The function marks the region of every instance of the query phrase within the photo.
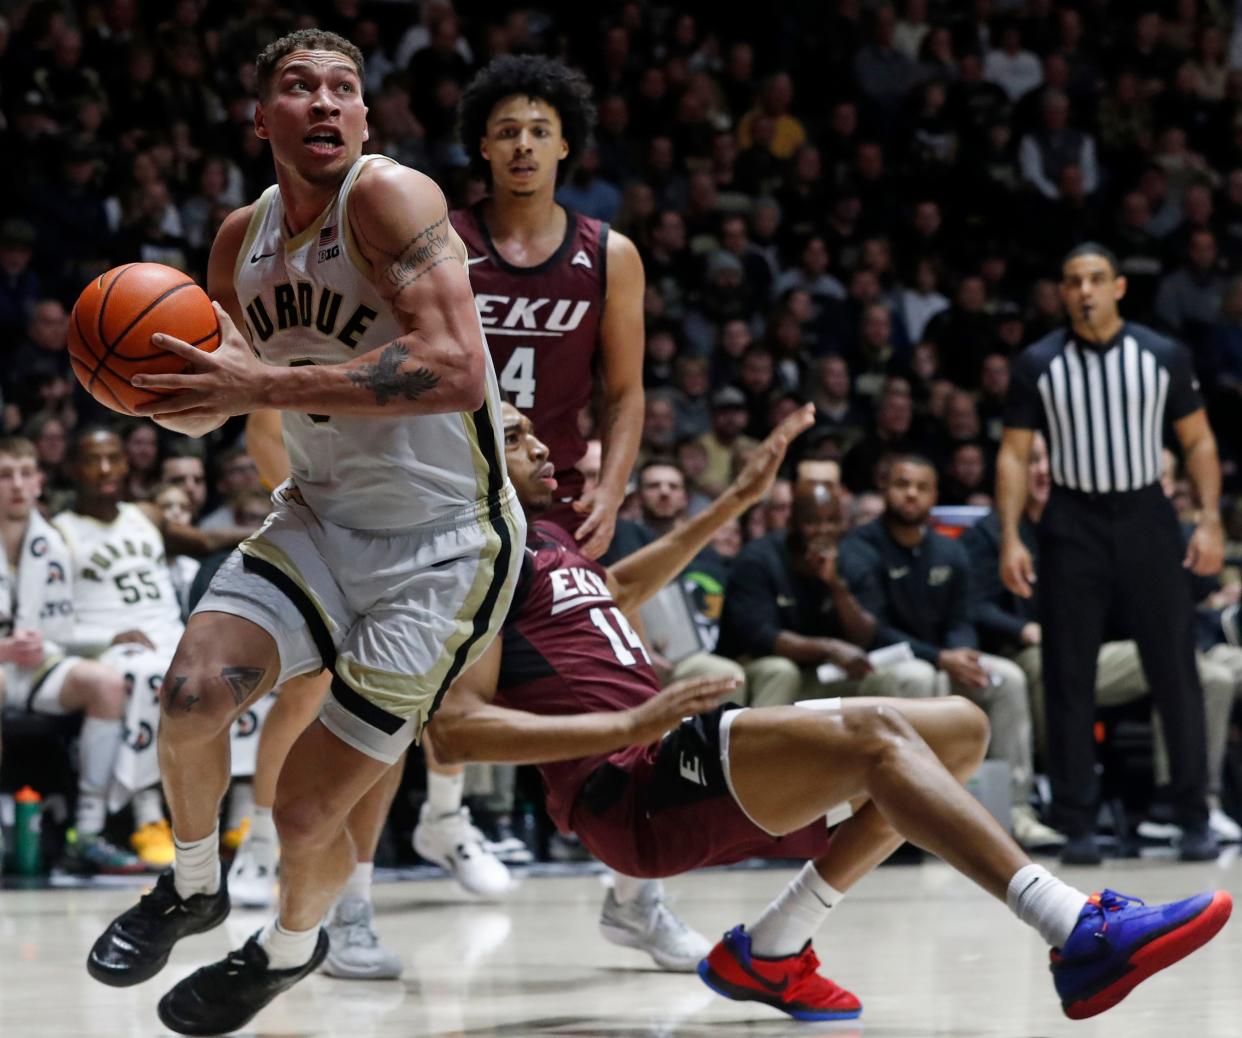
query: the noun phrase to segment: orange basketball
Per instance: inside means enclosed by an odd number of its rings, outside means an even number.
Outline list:
[[[183,372],[189,367],[183,358],[153,345],[150,338],[157,333],[167,334],[211,353],[220,345],[220,331],[216,315],[205,292],[186,274],[166,265],[143,262],[116,267],[90,282],[80,295],[70,316],[68,344],[73,370],[84,387],[100,403],[123,414],[133,414],[133,407],[173,395],[172,391],[136,388],[129,383],[136,373],[162,374]]]

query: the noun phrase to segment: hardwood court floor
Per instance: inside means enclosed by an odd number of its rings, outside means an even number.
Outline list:
[[[1147,1038],[1225,1038],[1242,1034],[1242,918],[1234,918],[1217,939],[1190,959],[1144,984],[1116,1010],[1077,1025],[1060,1016],[1039,939],[958,875],[939,864],[881,869],[858,886],[815,941],[826,971],[865,1002],[862,1021],[836,1024],[798,1023],[760,1005],[727,1002],[707,990],[695,976],[660,973],[640,954],[605,944],[595,929],[603,889],[598,875],[527,878],[505,905],[470,904],[447,881],[392,882],[377,886],[378,923],[385,941],[402,954],[407,970],[401,982],[348,982],[313,976],[269,1007],[245,1033],[269,1038],[419,1036],[664,1038],[761,1038],[788,1034],[806,1038],[960,1038],[1053,1036]],[[153,1008],[162,991],[193,968],[223,954],[263,923],[263,913],[236,910],[223,928],[182,943],[161,976],[137,988],[114,990],[91,981],[83,967],[85,952],[112,914],[133,902],[134,890],[0,891],[0,1034],[5,1038],[93,1035],[138,1038],[163,1034]],[[710,936],[755,916],[792,873],[785,869],[704,872],[668,882],[679,913]],[[1226,860],[1211,867],[1139,860],[1108,865],[1102,870],[1063,870],[1066,879],[1088,890],[1105,883],[1138,896],[1161,901],[1220,886],[1242,899],[1242,863]]]

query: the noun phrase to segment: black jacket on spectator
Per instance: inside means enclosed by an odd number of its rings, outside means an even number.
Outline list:
[[[970,565],[965,551],[959,543],[928,529],[921,544],[911,550],[896,543],[881,517],[858,528],[845,539],[842,548],[857,540],[869,548],[869,572],[856,591],[860,604],[876,618],[875,647],[908,641],[916,657],[935,663],[941,650],[976,646],[976,635],[969,613]]]
[[[772,655],[775,639],[783,630],[809,637],[827,637],[845,639],[845,633],[833,608],[831,594],[820,580],[795,574],[787,545],[787,531],[772,532],[745,545],[734,560],[726,587],[717,652],[735,658],[756,658]],[[838,560],[839,571],[855,594],[871,568],[867,549],[858,543],[847,548],[848,540],[840,545]]]
[[[1000,579],[999,566],[1001,535],[1000,523],[996,512],[992,512],[962,534],[959,542],[968,555],[971,571],[970,578],[969,612],[977,630],[981,646],[987,652],[1008,654],[1022,649],[1021,632],[1027,623],[1038,622],[1038,582],[1032,585],[1032,598],[1024,599],[1010,592]],[[1034,560],[1038,557],[1036,526],[1023,514],[1019,528],[1020,537]]]

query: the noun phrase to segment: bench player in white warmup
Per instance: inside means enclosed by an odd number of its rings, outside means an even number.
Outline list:
[[[335,33],[303,29],[271,43],[257,58],[256,132],[271,143],[278,184],[225,220],[213,246],[207,275],[224,336],[213,355],[160,335],[155,342],[188,358],[189,374],[135,377],[135,384],[180,391],[150,410],[169,426],[200,435],[232,416],[265,407],[280,409],[293,476],[273,494],[275,509],[262,529],[223,565],[194,613],[164,683],[160,740],[162,771],[176,838],[176,865],[139,904],[113,921],[88,955],[91,975],[116,987],[139,983],[159,972],[178,938],[217,926],[230,909],[217,854],[219,805],[228,781],[227,725],[245,705],[292,676],[328,668],[335,675],[321,717],[298,738],[280,774],[275,815],[282,850],[280,915],[224,960],[196,971],[166,994],[158,1007],[163,1024],[183,1034],[215,1034],[234,1030],[325,959],[329,940],[319,924],[355,865],[346,816],[421,732],[451,681],[489,645],[507,612],[524,538],[524,520],[505,474],[498,394],[467,278],[464,246],[449,224],[446,202],[434,182],[385,158],[360,154],[367,134],[360,51]]]
[[[158,872],[173,861],[173,843],[160,794],[160,770],[155,738],[160,724],[158,700],[161,683],[185,626],[166,562],[167,554],[204,555],[235,546],[245,534],[238,530],[203,531],[191,526],[169,522],[153,504],[121,501],[127,485],[128,464],[120,436],[105,426],[87,426],[75,432],[71,445],[76,498],[74,507],[54,515],[52,523],[67,545],[74,592],[73,647],[122,673],[131,693],[124,707],[125,740],[116,754],[108,805],[116,811],[131,797],[136,828],[130,842],[146,866]]]
[[[6,696],[11,707],[54,716],[82,711],[84,718],[79,743],[79,778],[74,827],[66,848],[68,862],[79,870],[108,874],[140,873],[146,866],[137,856],[108,842],[103,835],[107,813],[106,798],[124,735],[125,690],[122,675],[113,667],[73,655],[74,595],[72,564],[65,541],[36,508],[43,482],[34,444],[21,437],[0,437],[0,523],[5,551],[0,563],[0,705]]]

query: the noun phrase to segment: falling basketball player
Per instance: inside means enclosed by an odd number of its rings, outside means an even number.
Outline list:
[[[164,683],[159,743],[176,845],[175,866],[139,904],[116,919],[90,950],[90,974],[115,987],[140,983],[162,969],[177,939],[218,926],[230,908],[218,858],[218,812],[229,776],[227,730],[233,716],[280,681],[325,668],[335,675],[322,714],[295,743],[280,773],[275,818],[282,849],[280,915],[222,961],[197,971],[168,992],[158,1005],[161,1022],[178,1033],[216,1034],[242,1027],[261,1007],[322,963],[329,946],[320,922],[353,869],[354,849],[345,824],[349,812],[418,735],[454,678],[488,646],[508,609],[524,538],[524,520],[505,475],[496,386],[466,274],[466,252],[434,182],[383,157],[360,155],[367,136],[362,57],[356,46],[329,31],[300,30],[269,44],[257,60],[256,132],[271,144],[278,182],[258,200],[227,217],[213,245],[207,278],[224,336],[213,355],[158,335],[155,343],[188,359],[186,375],[134,377],[134,385],[178,391],[149,410],[174,429],[200,434],[232,416],[267,407],[280,410],[293,476],[274,493],[275,509],[259,532],[223,565],[190,620]]]
[[[874,698],[813,700],[796,706],[747,709],[715,705],[719,682],[686,682],[661,691],[627,615],[701,549],[718,526],[759,500],[772,482],[790,439],[814,421],[810,406],[789,417],[752,456],[731,487],[704,512],[608,570],[585,557],[558,526],[538,522],[531,525],[519,584],[503,634],[455,684],[429,731],[446,760],[501,760],[539,764],[556,824],[574,831],[602,861],[631,876],[662,876],[757,856],[811,859],[753,925],[731,929],[698,967],[704,982],[728,998],[763,1002],[803,1019],[848,1019],[861,1014],[860,1000],[819,973],[811,937],[847,891],[906,839],[934,853],[1005,903],[1052,947],[1052,975],[1066,1015],[1080,1019],[1109,1009],[1146,977],[1185,956],[1213,937],[1230,915],[1232,901],[1225,891],[1152,907],[1108,889],[1089,898],[1032,862],[960,783],[984,759],[989,733],[984,713],[962,697],[918,701]],[[530,521],[555,503],[553,465],[528,420],[506,404],[504,418],[507,469]],[[830,839],[825,822],[846,817]]]

